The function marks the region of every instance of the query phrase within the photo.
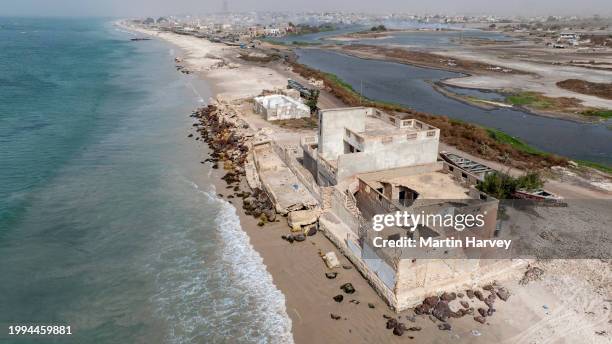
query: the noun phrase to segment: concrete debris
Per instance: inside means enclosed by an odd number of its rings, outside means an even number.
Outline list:
[[[339,267],[341,265],[335,253],[336,252],[328,252],[323,256],[323,260],[324,260],[328,268],[333,269]]]

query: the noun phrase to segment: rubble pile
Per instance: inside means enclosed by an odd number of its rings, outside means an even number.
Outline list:
[[[241,180],[246,174],[245,165],[249,151],[248,136],[238,133],[242,128],[234,121],[228,120],[229,115],[224,113],[216,105],[209,105],[193,112],[192,116],[200,122],[193,125],[212,151],[209,159],[204,160],[213,164],[212,169],[222,168],[227,172],[222,178],[226,183],[228,189],[232,189],[236,193],[228,198],[238,197],[242,199],[245,213],[259,219],[258,225],[262,226],[267,222],[276,221],[276,214],[274,207],[267,194],[260,189],[256,189],[251,192],[247,191],[241,191]]]

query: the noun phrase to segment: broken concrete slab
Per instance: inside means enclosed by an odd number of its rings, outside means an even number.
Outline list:
[[[306,209],[313,209],[318,207],[317,201],[295,175],[286,165],[276,153],[270,143],[264,143],[253,147],[254,162],[258,172],[263,188],[269,196],[275,206],[277,212],[284,215],[294,211]]]
[[[290,212],[288,216],[288,223],[292,231],[301,231],[302,227],[310,225],[315,223],[318,219],[320,212],[318,209],[307,209],[303,210],[294,211]]]
[[[341,264],[340,263],[335,253],[331,251],[327,253],[322,257],[326,264],[328,268],[332,269],[335,268],[340,267]]]

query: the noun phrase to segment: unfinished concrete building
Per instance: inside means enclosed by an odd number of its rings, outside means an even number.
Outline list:
[[[525,262],[490,259],[467,259],[477,257],[469,250],[461,249],[448,252],[444,257],[438,251],[428,256],[428,252],[398,251],[377,248],[372,244],[373,236],[381,236],[389,239],[400,236],[445,238],[459,235],[443,227],[421,227],[415,233],[408,233],[406,228],[391,227],[379,233],[372,231],[372,217],[377,214],[392,214],[398,212],[437,214],[486,214],[480,237],[491,238],[496,231],[498,200],[480,192],[473,186],[480,178],[466,170],[454,167],[445,161],[438,161],[439,130],[418,120],[390,115],[375,109],[359,107],[353,108],[325,110],[320,112],[318,137],[303,137],[301,144],[303,152],[302,163],[318,183],[318,195],[324,210],[319,220],[319,227],[355,265],[392,307],[399,311],[414,306],[428,296],[450,290],[458,290],[489,282]]]
[[[346,178],[361,173],[383,170],[401,167],[429,164],[437,160],[439,137],[439,129],[415,119],[395,117],[373,108],[355,107],[351,108],[330,109],[319,111],[319,132],[317,137],[307,137],[302,140],[302,147],[304,151],[304,164],[322,185],[334,185]]]
[[[293,119],[308,117],[310,116],[310,111],[309,107],[297,100],[287,96],[279,94],[271,94],[273,95],[262,96],[254,98],[254,111],[259,114],[261,114],[269,121]]]

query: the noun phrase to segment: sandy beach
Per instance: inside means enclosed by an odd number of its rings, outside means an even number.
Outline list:
[[[321,232],[303,242],[289,243],[280,237],[290,231],[285,218],[278,216],[280,221],[258,226],[257,220],[244,214],[240,198],[227,198],[235,193],[221,180],[222,170],[213,170],[219,177],[216,191],[235,206],[252,245],[260,254],[276,285],[285,296],[287,313],[291,319],[295,343],[398,343],[403,342],[428,343],[611,343],[612,339],[610,304],[612,287],[610,276],[610,262],[575,260],[540,262],[534,263],[545,272],[540,278],[525,285],[518,284],[525,271],[519,271],[500,283],[510,291],[511,295],[507,302],[497,301],[495,314],[482,325],[469,316],[451,320],[452,330],[439,330],[440,322],[425,316],[414,317],[412,309],[397,314],[378,296],[365,279]],[[184,69],[204,79],[210,86],[215,98],[230,101],[255,96],[265,89],[284,88],[288,77],[300,79],[286,68],[270,67],[263,64],[243,62],[237,57],[240,49],[190,36],[184,36],[166,32],[160,33],[130,26],[124,28],[170,42],[180,50],[176,55]],[[330,280],[324,275],[328,270],[319,254],[334,251],[344,267],[335,269],[339,276]],[[384,326],[388,322],[385,316],[395,318],[418,330],[408,331],[402,336],[396,336]],[[345,295],[339,287],[349,281],[356,289],[355,294]],[[481,302],[467,297],[459,298],[477,309]],[[344,300],[338,303],[332,298],[339,294],[344,294]],[[324,105],[331,106],[338,103],[329,98]],[[332,319],[331,314],[339,315],[340,319]]]

